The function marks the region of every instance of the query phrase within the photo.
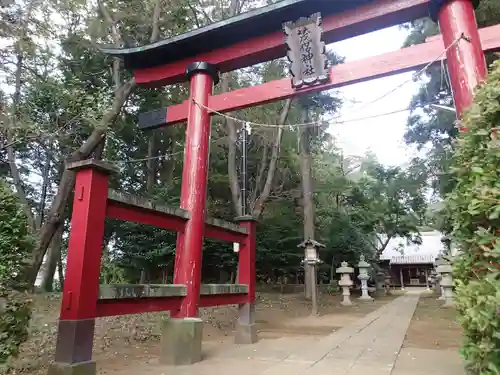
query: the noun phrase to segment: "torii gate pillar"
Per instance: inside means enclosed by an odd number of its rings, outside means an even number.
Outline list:
[[[438,20],[445,47],[450,45],[463,35],[464,39],[460,41],[447,51],[447,58],[452,90],[458,118],[473,102],[473,94],[475,87],[487,76],[487,69],[485,57],[482,47],[474,12],[474,5],[472,0],[439,0],[434,2],[436,13],[432,15]]]
[[[194,62],[187,67],[186,74],[190,81],[190,97],[188,103],[188,118],[186,132],[185,150],[180,203],[180,208],[190,211],[190,217],[186,224],[184,231],[179,232],[177,239],[174,276],[174,284],[185,284],[187,289],[187,295],[184,299],[179,312],[175,314],[174,318],[197,318],[200,295],[201,269],[206,203],[210,134],[210,113],[204,108],[199,105],[206,106],[213,89],[213,85],[218,82],[218,72],[214,65],[203,62]]]

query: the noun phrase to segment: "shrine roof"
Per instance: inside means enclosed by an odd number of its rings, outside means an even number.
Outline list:
[[[313,13],[320,12],[322,17],[352,9],[371,2],[375,0],[284,0],[268,6],[258,8],[228,19],[214,23],[198,29],[147,45],[129,48],[102,48],[102,53],[123,58],[126,68],[134,70],[153,67],[170,63],[192,57],[240,42],[262,36],[282,30],[282,24],[287,21],[294,21],[302,17],[307,17]]]

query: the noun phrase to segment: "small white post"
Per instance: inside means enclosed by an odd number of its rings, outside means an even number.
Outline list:
[[[400,276],[401,290],[404,290],[404,285],[403,276],[402,267],[400,267]]]

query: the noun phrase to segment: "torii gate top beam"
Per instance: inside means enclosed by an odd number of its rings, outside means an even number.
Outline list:
[[[132,70],[138,84],[149,87],[157,87],[186,80],[185,75],[186,66],[195,61],[203,61],[216,65],[221,73],[245,67],[284,56],[286,52],[281,23],[317,12],[321,12],[323,19],[323,40],[328,43],[359,35],[382,28],[409,21],[429,15],[430,0],[286,0],[278,3],[251,11],[229,19],[165,40],[145,46],[124,49],[104,48],[103,53],[123,58],[127,68]]]
[[[422,68],[422,67],[436,59],[443,50],[443,43],[442,36],[438,35],[430,38],[424,43],[380,55],[344,63],[331,67],[329,71],[331,78],[329,82],[312,86],[298,91],[292,88],[289,77],[216,95],[209,97],[209,106],[212,110],[224,113],[292,97],[298,93],[316,92],[340,87],[355,83]],[[182,122],[187,119],[188,108],[188,101],[169,107],[139,114],[139,126],[144,129],[152,129]],[[485,51],[495,52],[500,51],[500,24],[479,30],[482,46]],[[439,62],[447,57],[443,55],[439,57]]]

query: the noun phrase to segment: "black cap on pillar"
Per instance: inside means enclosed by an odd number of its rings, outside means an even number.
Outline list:
[[[194,74],[199,73],[205,73],[211,76],[213,80],[215,86],[219,81],[219,76],[217,67],[215,65],[205,62],[194,62],[190,64],[189,64],[187,68],[186,69],[186,75],[189,80]]]
[[[431,0],[429,4],[429,14],[431,18],[434,22],[438,22],[439,14],[440,9],[445,5],[451,1],[454,1],[452,0]],[[481,0],[470,0],[473,4],[476,9],[479,4]]]

